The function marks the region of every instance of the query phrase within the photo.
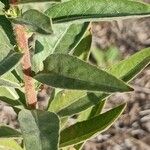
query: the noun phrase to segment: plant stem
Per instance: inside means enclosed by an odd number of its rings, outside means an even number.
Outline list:
[[[27,101],[27,105],[31,108],[35,109],[36,107],[37,100],[36,91],[35,91],[33,79],[31,75],[31,65],[30,54],[28,44],[28,40],[25,27],[22,25],[16,24],[18,25],[14,25],[14,29],[16,36],[17,43],[19,48],[23,51],[24,55],[21,62],[23,70],[24,76],[25,92]]]

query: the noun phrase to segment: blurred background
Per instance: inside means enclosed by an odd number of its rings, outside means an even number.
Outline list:
[[[87,141],[84,147],[85,150],[150,150],[150,66],[149,66],[141,72],[131,83],[135,90],[134,92],[130,93],[121,94],[121,93],[114,94],[109,100],[106,105],[104,111],[121,103],[126,102],[128,103],[127,107],[125,111],[118,121],[107,131],[99,135],[95,138]],[[108,67],[121,60],[126,58],[140,50],[147,47],[150,47],[150,18],[143,18],[139,19],[130,19],[118,21],[106,22],[100,22],[92,23],[92,45],[90,59],[92,63],[97,65],[102,68]],[[18,124],[17,120],[16,115],[11,107],[0,101],[0,123],[4,123],[18,129]],[[46,90],[39,93],[40,104],[46,99],[42,98],[48,94],[49,94],[50,88],[46,88]],[[150,0],[145,0],[145,2],[150,3]]]

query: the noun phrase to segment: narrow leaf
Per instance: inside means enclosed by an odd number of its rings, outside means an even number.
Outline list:
[[[7,97],[1,96],[0,95],[0,100],[6,103],[11,106],[17,106],[21,104],[19,103],[18,100],[11,99]]]
[[[98,132],[102,132],[109,128],[112,124],[120,115],[124,109],[125,108],[125,104],[123,104],[106,112],[93,118],[89,120],[77,123],[63,130],[60,134],[61,138],[60,139],[60,147],[63,147],[75,144],[86,140],[93,136],[95,136]]]
[[[0,139],[0,149],[3,150],[23,150],[20,146],[15,140],[9,139]]]
[[[52,27],[50,18],[45,15],[37,10],[31,9],[29,10],[28,10],[24,13],[23,13],[21,17],[16,18],[14,22],[20,23],[23,24],[21,23],[28,25],[30,25],[33,29],[33,30],[42,34],[50,34],[54,31],[52,31]]]
[[[23,55],[23,54],[16,52],[11,52],[10,54],[1,61],[0,62],[0,76],[4,74],[9,71],[13,70],[15,67],[16,65],[17,67],[17,65],[21,59]]]
[[[108,72],[112,74],[118,78],[122,79],[123,81],[127,82],[131,80],[141,72],[145,67],[146,66],[150,63],[150,48],[145,48],[147,49],[144,49],[139,52],[138,52],[131,56],[129,58],[122,61],[112,66],[111,68],[107,69]]]
[[[21,134],[21,133],[14,129],[7,126],[0,126],[0,138],[20,138]]]
[[[58,150],[59,128],[59,118],[54,113],[41,111],[37,110],[32,111],[26,110],[22,110],[19,114],[19,121],[25,144],[26,148],[26,150]]]
[[[128,0],[115,0],[111,1],[101,0],[72,0],[62,3],[60,3],[50,7],[45,13],[52,19],[54,23],[61,23],[71,21],[80,21],[78,20],[85,21],[98,20],[98,19],[102,21],[103,20],[112,20],[116,18],[127,17],[132,16],[149,16],[150,14],[150,5],[134,1]]]
[[[120,62],[113,66],[112,68],[108,69],[109,73],[111,73],[117,77],[118,77],[124,80],[125,81],[129,81],[142,71],[149,63],[150,61],[150,49],[148,48],[143,50],[142,50],[131,56],[127,59]],[[72,103],[60,112],[61,115],[71,115],[77,113],[95,105],[95,107],[93,107],[92,113],[93,115],[91,116],[94,116],[99,113],[96,112],[99,112],[99,108],[101,104],[101,100],[102,100],[107,97],[111,95],[103,93],[96,94],[92,93],[92,94],[89,93],[88,95],[92,95],[90,97],[89,99],[86,95],[81,98],[83,99],[79,99],[75,101],[77,102]],[[97,95],[97,99],[96,97]]]
[[[83,61],[75,57],[69,55],[61,54],[53,54],[48,57],[44,63],[44,71],[35,76],[35,79],[41,82],[58,88],[84,90],[95,91],[116,92],[116,91],[121,92],[126,91],[130,91],[133,89],[132,88],[125,84],[125,83],[104,71],[99,69],[98,68]]]
[[[54,53],[64,53],[66,54],[73,51],[74,48],[76,47],[83,37],[83,36],[86,31],[88,27],[89,23],[84,23],[82,24],[74,24],[70,25],[70,26],[67,30],[67,31],[57,45],[54,51]]]

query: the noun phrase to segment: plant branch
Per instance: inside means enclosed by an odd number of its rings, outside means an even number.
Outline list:
[[[32,79],[31,72],[31,65],[30,54],[28,44],[28,39],[26,33],[25,27],[22,25],[17,24],[19,25],[14,25],[14,30],[16,35],[16,39],[18,44],[18,47],[23,51],[24,55],[21,62],[23,70],[24,76],[25,92],[27,100],[27,105],[32,108],[36,108],[37,99],[36,92],[34,86],[33,77]]]

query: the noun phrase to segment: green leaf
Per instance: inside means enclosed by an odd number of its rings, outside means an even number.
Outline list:
[[[20,132],[14,129],[7,126],[2,126],[1,124],[0,129],[0,138],[20,138],[21,134]]]
[[[58,150],[59,129],[59,118],[54,113],[41,111],[37,110],[30,111],[28,110],[22,110],[19,114],[19,121],[21,129],[23,135],[24,143],[25,141],[26,150]]]
[[[62,90],[64,91],[60,91],[55,97],[53,101],[52,101],[48,110],[53,112],[57,112],[56,113],[63,109],[69,105],[73,103],[77,100],[85,96],[86,94],[86,92],[82,91],[72,91]]]
[[[46,36],[44,35],[36,35],[35,50],[34,54],[32,58],[32,70],[36,72],[37,73],[39,71],[43,70],[43,62],[48,56],[54,52],[55,48],[61,39],[65,34],[66,33],[69,26],[70,25],[63,25],[59,24],[57,25],[53,25],[53,29],[54,33]]]
[[[132,90],[132,88],[125,84],[125,83],[104,71],[99,69],[98,68],[83,61],[75,57],[69,55],[63,54],[53,54],[48,57],[44,63],[44,71],[35,76],[34,78],[39,81],[48,85],[50,85],[58,88],[83,90],[96,91],[114,92],[118,91],[123,92]]]
[[[63,130],[60,134],[60,147],[63,147],[71,145],[78,143],[79,143],[88,139],[93,136],[95,136],[98,132],[102,132],[109,128],[116,119],[120,116],[124,109],[126,105],[124,104],[121,105],[108,111],[93,118],[89,120],[77,123]]]
[[[42,2],[60,2],[62,0],[18,0],[17,3],[30,3],[39,2],[37,3]]]
[[[104,96],[106,95],[101,95],[101,93],[96,94],[87,92],[83,92],[78,95],[79,94],[79,90],[78,92],[76,91],[71,91],[72,95],[77,95],[81,97],[71,96],[73,97],[67,100],[69,101],[66,101],[66,98],[63,102],[65,106],[66,105],[63,109],[63,106],[57,113],[60,117],[69,116],[80,112],[88,108],[97,104],[101,100],[103,96]],[[65,97],[68,97],[69,92],[67,92]],[[57,104],[61,106],[60,104],[59,103]],[[54,102],[55,104],[55,100],[54,98]],[[58,102],[57,100],[56,103]]]
[[[3,34],[4,31],[5,33],[5,35],[2,35],[4,39],[4,36],[8,35],[7,36],[8,39],[5,38],[5,39],[8,44],[10,40],[10,42],[13,46],[14,45],[16,44],[16,40],[14,34],[12,25],[10,21],[4,16],[0,16],[0,29],[1,27],[0,31],[0,33],[2,28],[3,30],[3,32],[1,33],[0,34]],[[10,46],[11,48],[13,47],[9,44],[9,48]],[[4,0],[5,2],[7,1],[5,0]],[[1,39],[2,41],[2,38]],[[8,40],[9,38],[9,41]]]
[[[18,100],[11,99],[7,97],[1,96],[0,95],[0,100],[12,106],[17,106],[21,104],[19,103]]]
[[[23,150],[20,146],[15,140],[9,139],[0,139],[0,150]]]
[[[141,72],[150,62],[150,48],[145,48],[147,49],[144,49],[139,52],[138,52],[131,56],[129,58],[122,61],[112,66],[111,68],[107,69],[108,72],[112,74],[118,78],[119,78],[126,82],[131,80]]]
[[[74,55],[81,59],[82,60],[88,61],[90,53],[90,51],[92,40],[92,35],[88,33],[81,41],[77,47],[76,47],[74,52],[73,55]]]
[[[3,3],[1,1],[0,4],[0,15],[4,15],[4,7],[5,7]]]
[[[54,53],[64,53],[66,54],[70,52],[70,53],[73,52],[74,48],[76,47],[83,37],[83,36],[86,31],[88,27],[89,23],[85,23],[81,24],[74,24],[70,25],[66,32],[62,38],[57,45],[54,51]]]
[[[147,49],[142,50],[131,56],[127,59],[120,62],[113,66],[112,68],[108,69],[109,73],[111,73],[117,77],[118,77],[124,80],[124,81],[128,81],[130,80],[138,74],[149,64],[150,60],[150,50],[149,48],[145,48]],[[92,114],[96,114],[91,116],[95,116],[99,112],[99,108],[101,104],[101,100],[111,95],[104,93],[98,93],[100,94],[95,93],[87,94],[92,96],[86,96],[88,95],[83,96],[82,99],[75,100],[77,101],[73,103],[70,102],[70,105],[69,105],[65,108],[59,112],[59,116],[61,113],[62,117],[64,115],[71,115],[77,113],[95,105],[97,106],[93,107]],[[67,93],[66,96],[67,98]],[[75,93],[74,94],[75,96]]]
[[[71,21],[86,21],[97,20],[95,21],[101,20],[99,21],[106,20],[113,20],[117,18],[119,18],[133,16],[137,17],[142,16],[149,16],[150,14],[150,5],[142,3],[129,0],[115,0],[111,1],[101,0],[70,0],[70,1],[62,3],[60,3],[50,7],[45,13],[53,20],[53,23],[61,23]]]
[[[23,54],[16,52],[11,52],[7,55],[9,56],[7,56],[1,61],[0,62],[0,76],[8,72],[9,71],[13,70],[18,64],[21,59],[23,55]]]
[[[51,22],[50,18],[45,15],[41,12],[37,10],[31,9],[29,10],[27,10],[24,14],[23,12],[22,16],[15,19],[14,22],[23,24],[30,25],[33,29],[35,31],[42,34],[51,34],[53,33],[52,28]]]

